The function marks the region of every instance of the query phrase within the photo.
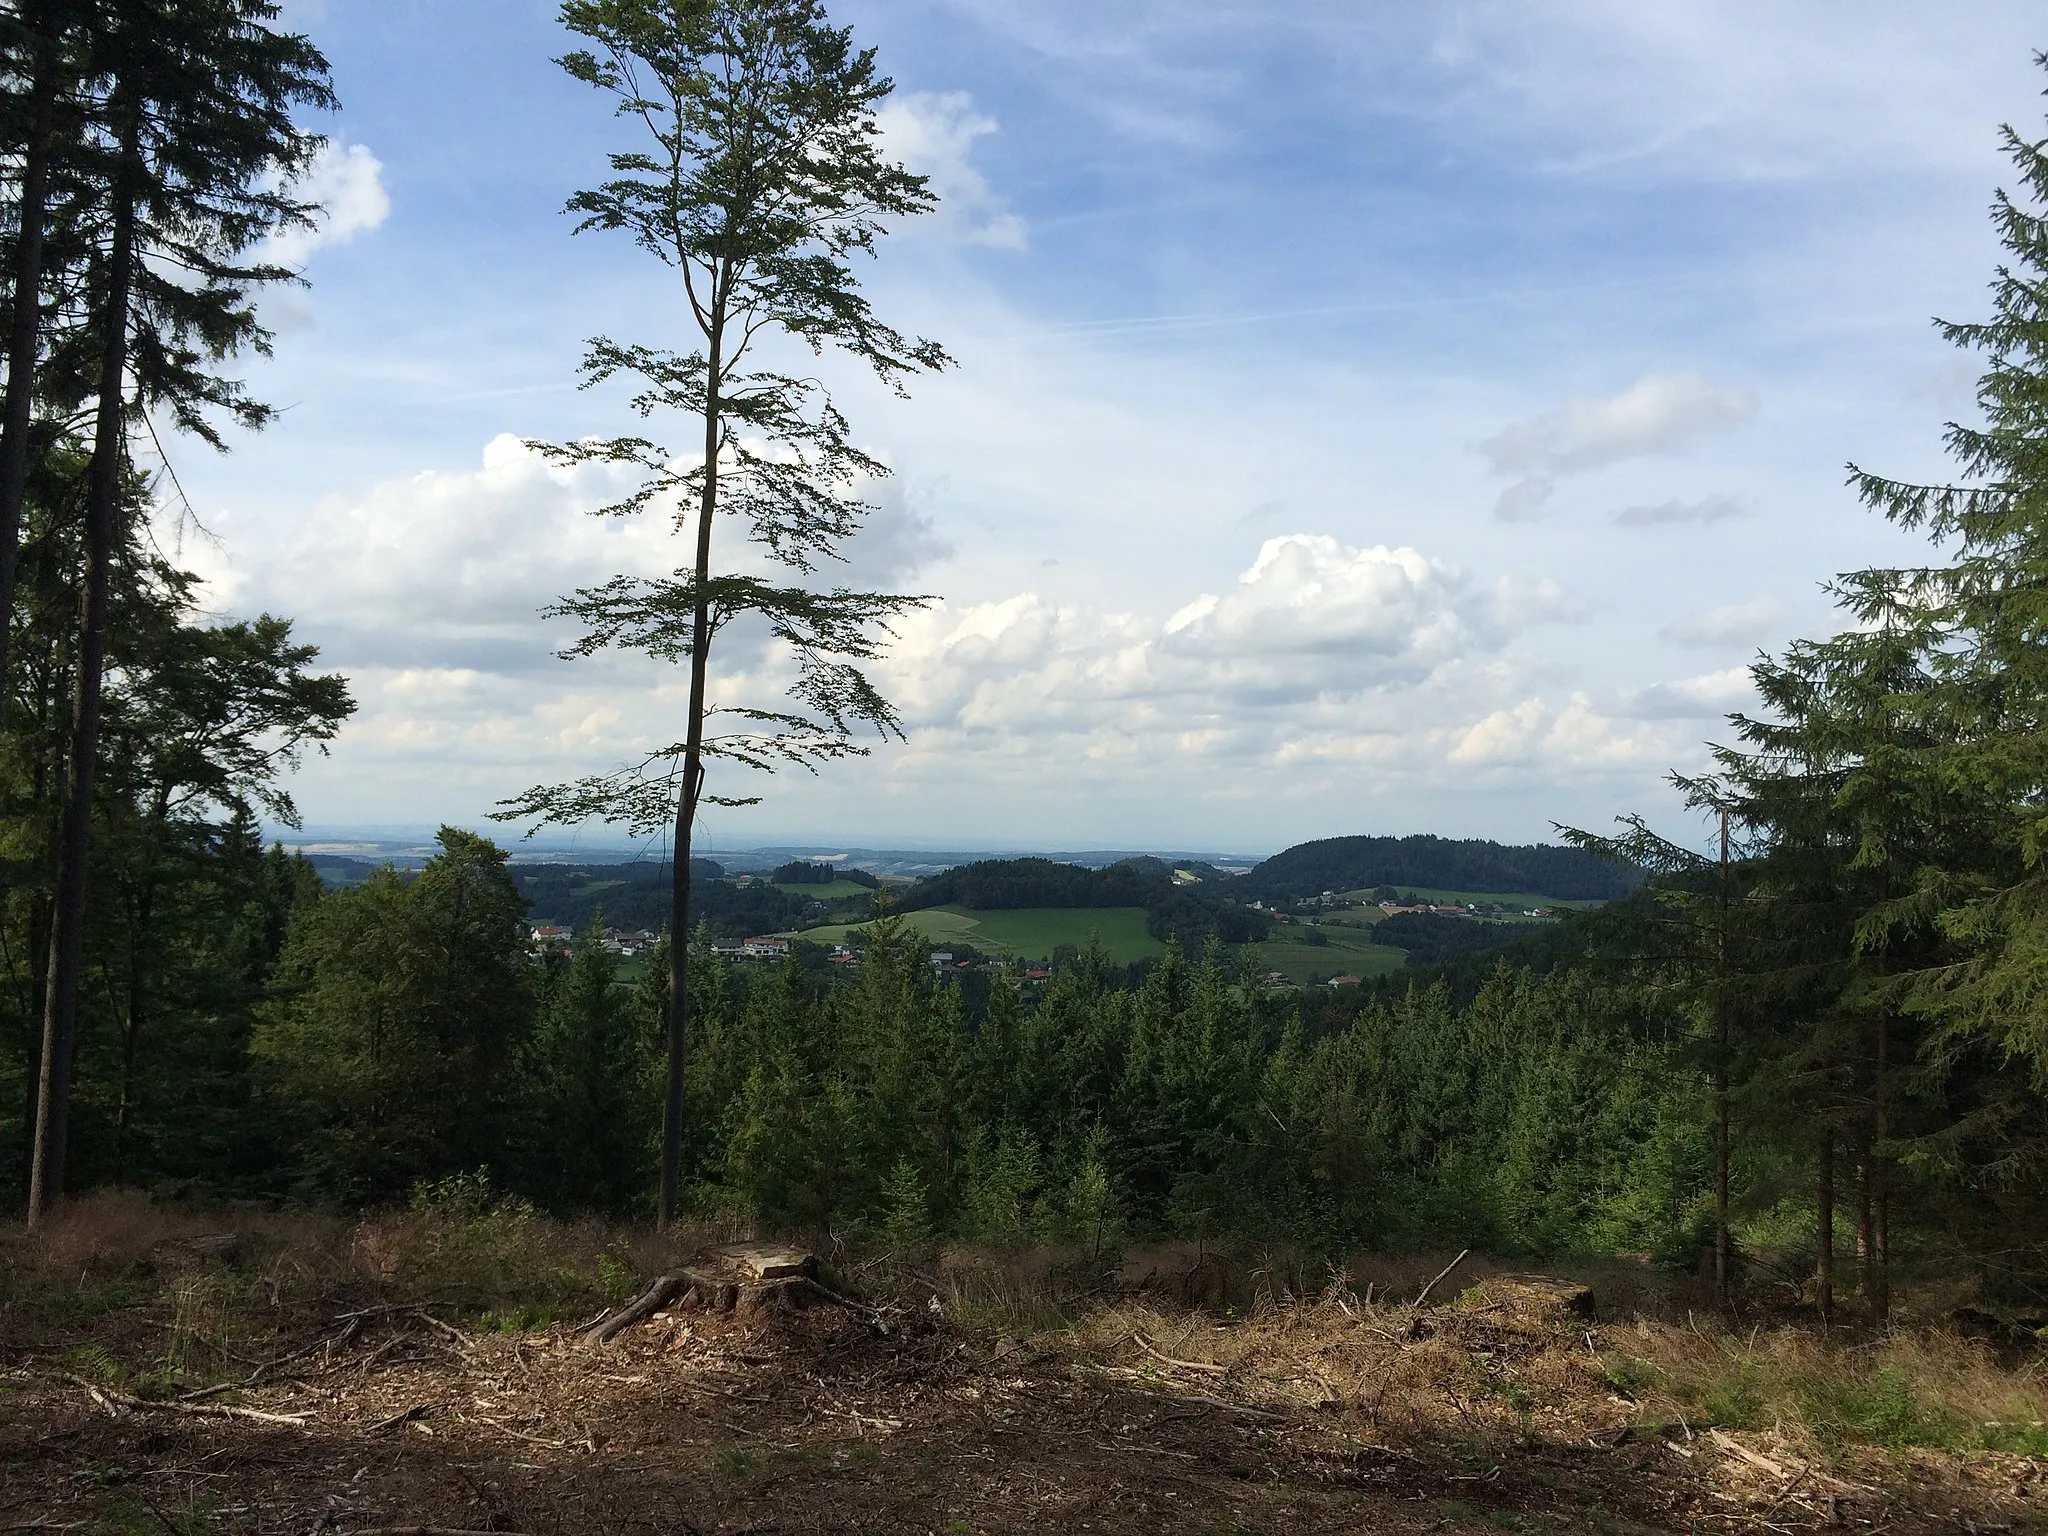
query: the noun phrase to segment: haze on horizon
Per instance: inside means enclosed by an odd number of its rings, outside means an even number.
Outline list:
[[[947,344],[959,367],[899,402],[826,365],[866,446],[897,469],[850,577],[943,596],[908,625],[882,676],[911,738],[816,778],[782,776],[757,810],[705,813],[712,850],[831,838],[865,846],[1259,849],[1355,830],[1539,840],[1554,820],[1596,826],[1624,809],[1673,815],[1664,773],[1698,765],[1725,712],[1749,702],[1748,659],[1835,624],[1821,585],[1833,572],[1918,551],[1856,506],[1841,484],[1844,459],[1905,476],[1939,474],[1941,421],[1970,412],[1974,369],[1927,322],[1981,315],[1997,248],[1984,209],[2004,174],[1997,124],[2039,125],[2032,13],[2013,2],[1952,9],[1749,4],[1288,6],[850,0],[830,7],[896,78],[889,143],[947,199],[940,215],[889,239],[865,276],[881,313]],[[177,545],[224,613],[281,612],[352,681],[362,712],[293,787],[312,826],[478,825],[494,801],[537,781],[602,770],[677,731],[681,675],[628,659],[555,660],[571,632],[536,615],[571,586],[676,562],[665,527],[594,520],[606,484],[547,468],[521,441],[620,429],[623,400],[572,388],[584,336],[679,344],[675,293],[624,240],[571,236],[561,205],[621,138],[601,100],[560,73],[553,0],[300,3],[287,12],[329,54],[344,105],[321,181],[329,223],[279,253],[307,265],[308,292],[265,302],[279,345],[250,381],[286,415],[224,459],[172,445],[180,481],[206,531]],[[760,653],[728,652],[735,689]]]

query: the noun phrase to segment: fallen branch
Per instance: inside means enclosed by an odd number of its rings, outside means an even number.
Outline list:
[[[1156,1348],[1141,1334],[1133,1333],[1132,1340],[1155,1359],[1169,1367],[1216,1375],[1228,1375],[1228,1367],[1213,1363],[1181,1360],[1166,1356]]]
[[[1858,1494],[1873,1494],[1878,1490],[1821,1472],[1808,1462],[1795,1460],[1797,1476],[1780,1463],[1749,1450],[1717,1428],[1707,1430],[1708,1438],[1718,1447],[1765,1472],[1780,1478],[1794,1477],[1793,1486],[1809,1475],[1819,1482]]]
[[[330,1325],[349,1321],[409,1312],[422,1312],[426,1309],[438,1307],[453,1307],[457,1304],[451,1301],[433,1300],[410,1303],[383,1304],[336,1314],[330,1320]]]
[[[685,1288],[685,1277],[680,1274],[666,1274],[657,1277],[640,1297],[583,1335],[582,1342],[587,1348],[603,1345],[619,1333],[651,1316],[677,1298]]]
[[[571,1448],[570,1442],[535,1435],[515,1428],[499,1420],[476,1412],[473,1417],[482,1423],[487,1424],[505,1434],[517,1439],[552,1449],[562,1450]]]
[[[1261,1410],[1220,1398],[1199,1394],[1178,1395],[1171,1400],[1199,1406],[1222,1410],[1245,1417],[1281,1423],[1294,1423],[1294,1419],[1287,1415]]]
[[[417,1525],[365,1528],[345,1533],[344,1536],[517,1536],[517,1533],[469,1530],[435,1526]]]
[[[1792,1476],[1783,1465],[1746,1448],[1719,1429],[1715,1428],[1708,1431],[1708,1438],[1721,1449],[1774,1477],[1784,1478]]]
[[[63,1378],[83,1388],[102,1406],[112,1412],[115,1406],[135,1410],[183,1413],[191,1416],[238,1419],[303,1428],[310,1414],[285,1415],[231,1405],[144,1399],[93,1383],[86,1378],[70,1373],[61,1373]]]
[[[1418,1309],[1422,1307],[1437,1284],[1449,1276],[1469,1255],[1470,1249],[1462,1251],[1425,1285],[1413,1304]]]
[[[362,1432],[365,1436],[372,1436],[420,1419],[444,1405],[433,1403],[414,1405],[373,1423]]]
[[[469,1351],[474,1346],[471,1338],[460,1330],[427,1313],[423,1312],[418,1314],[421,1320],[442,1333],[465,1351]]]

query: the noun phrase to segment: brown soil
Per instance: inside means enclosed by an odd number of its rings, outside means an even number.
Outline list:
[[[456,1312],[299,1307],[276,1319],[263,1349],[237,1334],[242,1379],[255,1385],[182,1400],[303,1419],[209,1417],[168,1406],[178,1389],[159,1371],[170,1321],[146,1305],[86,1323],[41,1323],[19,1311],[0,1335],[0,1531],[367,1533],[417,1527],[584,1536],[586,1532],[1593,1532],[1802,1531],[1896,1533],[2047,1529],[2048,1463],[2016,1456],[1846,1453],[1825,1459],[1789,1440],[1654,1421],[1600,1362],[1627,1347],[1633,1324],[1609,1330],[1574,1314],[1566,1290],[1494,1278],[1443,1308],[1365,1307],[1349,1294],[1224,1318],[1105,1302],[1078,1324],[1030,1337],[998,1337],[913,1297],[868,1315],[831,1306],[735,1313],[673,1312],[586,1349],[570,1325],[530,1332],[475,1333]]]

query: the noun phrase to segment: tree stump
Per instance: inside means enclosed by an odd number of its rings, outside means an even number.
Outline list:
[[[639,1298],[584,1333],[585,1344],[599,1346],[666,1307],[700,1310],[753,1318],[825,1304],[865,1313],[868,1308],[820,1283],[818,1258],[807,1251],[776,1243],[746,1241],[700,1251],[689,1266],[657,1278]]]

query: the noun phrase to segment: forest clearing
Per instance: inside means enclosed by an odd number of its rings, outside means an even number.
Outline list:
[[[592,1335],[653,1269],[730,1235],[410,1213],[361,1220],[164,1213],[131,1196],[82,1200],[62,1227],[34,1245],[9,1234],[0,1327],[0,1529],[114,1533],[484,1531],[549,1536],[636,1531],[1719,1531],[2019,1531],[2045,1528],[2048,1399],[2038,1346],[1995,1348],[1907,1314],[1881,1335],[1843,1328],[1829,1341],[1760,1293],[1732,1328],[1644,1268],[1613,1262],[1582,1278],[1504,1274],[1482,1261],[1378,1258],[1303,1290],[1184,1245],[1133,1250],[1105,1273],[1074,1253],[953,1251],[828,1268],[811,1306],[744,1291],[730,1312],[678,1302],[601,1343]]]

